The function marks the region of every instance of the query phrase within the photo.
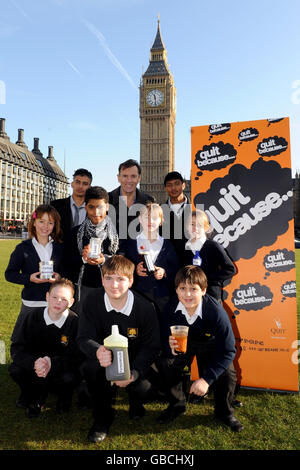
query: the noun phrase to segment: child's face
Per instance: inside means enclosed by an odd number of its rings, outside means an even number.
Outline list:
[[[193,216],[189,219],[187,227],[188,231],[188,232],[192,238],[201,238],[204,234],[205,236],[205,226],[204,226],[202,221],[198,216],[198,218],[195,216]]]
[[[119,300],[123,298],[127,295],[128,289],[132,286],[133,282],[133,278],[130,278],[122,274],[114,273],[111,274],[105,273],[102,279],[103,286],[107,295],[108,295],[109,299],[115,300]]]
[[[106,216],[108,208],[108,205],[104,199],[90,199],[86,205],[85,206],[85,207],[87,214],[93,225],[97,225],[101,223],[104,219]]]
[[[158,210],[154,209],[149,211],[145,211],[140,215],[139,219],[144,232],[147,233],[156,232],[161,224],[162,223],[161,216]]]
[[[51,292],[46,294],[46,299],[48,303],[48,311],[50,315],[52,314],[57,316],[63,313],[66,309],[71,307],[74,301],[73,294],[70,288],[62,285],[58,285],[51,290]]]
[[[50,218],[48,213],[44,213],[41,217],[35,219],[34,224],[34,225],[36,232],[37,239],[43,237],[48,237],[52,232],[54,228],[55,224],[55,223],[52,217],[51,216]]]
[[[180,283],[177,288],[176,291],[179,300],[185,307],[188,311],[190,309],[195,310],[201,301],[202,297],[206,294],[206,289],[202,290],[200,286],[197,284],[184,283]]]

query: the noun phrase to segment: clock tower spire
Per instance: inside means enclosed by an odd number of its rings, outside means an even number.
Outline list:
[[[166,196],[163,183],[165,175],[169,172],[174,170],[176,103],[176,91],[173,78],[167,62],[167,52],[161,37],[160,24],[159,18],[156,36],[153,44],[150,50],[150,58],[149,65],[146,71],[142,76],[140,87],[140,162],[142,169],[141,189],[147,193],[153,195],[159,204],[165,202]]]

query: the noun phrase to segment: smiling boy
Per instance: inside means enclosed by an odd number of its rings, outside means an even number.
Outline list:
[[[109,216],[107,215],[109,198],[107,191],[103,188],[98,186],[92,186],[85,192],[85,208],[87,216],[82,224],[73,228],[68,239],[64,241],[63,270],[64,276],[70,279],[76,286],[76,302],[73,308],[78,315],[81,313],[82,303],[87,294],[92,290],[102,285],[101,270],[101,266],[104,262],[106,256],[110,256],[116,253],[119,247],[119,240],[114,226]],[[90,254],[90,242],[91,238],[97,238],[101,245],[101,252],[97,258],[92,258]]]
[[[233,364],[233,360],[235,356],[235,340],[230,322],[227,313],[215,299],[206,294],[207,284],[207,279],[201,268],[189,265],[179,270],[175,279],[177,298],[170,302],[164,312],[162,329],[164,356],[159,363],[159,368],[164,381],[169,403],[169,407],[158,417],[158,422],[164,424],[172,421],[186,410],[186,397],[182,385],[182,375],[183,369],[191,364],[192,359],[196,355],[199,374],[199,379],[194,381],[189,392],[199,396],[205,396],[211,387],[214,391],[215,407],[215,416],[234,431],[241,431],[244,426],[235,418],[232,404],[236,382],[236,375]],[[177,346],[176,339],[169,334],[171,325],[184,325],[189,327],[187,347],[187,352],[178,356],[175,351]]]
[[[76,342],[78,319],[77,315],[69,310],[74,301],[74,287],[71,281],[63,278],[52,284],[46,295],[48,306],[39,308],[25,318],[21,328],[13,336],[13,341],[11,345],[11,351],[12,363],[9,370],[11,376],[21,389],[21,393],[16,406],[26,408],[27,417],[36,417],[40,414],[42,406],[49,391],[54,391],[57,395],[56,411],[60,413],[68,411],[71,405],[73,391],[80,380],[79,367],[83,357],[78,348]]]
[[[126,388],[129,398],[129,417],[134,420],[144,416],[145,410],[142,404],[147,398],[151,392],[151,385],[147,377],[150,368],[159,353],[160,345],[159,325],[153,305],[137,294],[130,290],[133,282],[134,264],[126,258],[120,255],[114,255],[106,260],[102,268],[102,278],[103,287],[96,289],[88,295],[84,301],[79,323],[78,340],[79,347],[86,357],[83,367],[83,372],[91,398],[94,422],[88,434],[88,440],[92,442],[100,442],[105,439],[113,420],[113,410],[112,406],[113,388],[105,376],[105,368],[111,364],[112,358],[111,352],[103,346],[104,339],[112,334],[112,325],[118,325],[120,334],[128,338],[128,348],[131,376],[129,380],[115,382],[116,386]]]

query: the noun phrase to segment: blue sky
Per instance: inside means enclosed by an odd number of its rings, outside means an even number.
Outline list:
[[[141,76],[148,66],[151,47],[157,31],[157,19],[159,14],[163,41],[167,50],[168,61],[177,89],[177,113],[175,133],[175,168],[189,179],[191,166],[190,143],[190,128],[194,126],[269,118],[290,117],[291,134],[292,171],[300,170],[300,35],[299,30],[300,0],[244,0],[215,0],[211,2],[200,0],[16,0],[2,0],[0,22],[0,117],[6,118],[6,132],[14,143],[17,139],[17,128],[24,128],[24,138],[30,150],[33,148],[33,137],[40,137],[40,150],[47,156],[49,145],[53,146],[56,160],[70,179],[75,169],[85,167],[92,171],[95,183],[110,190],[117,186],[117,171],[119,163],[129,158],[139,159],[140,124],[139,119],[139,84]]]

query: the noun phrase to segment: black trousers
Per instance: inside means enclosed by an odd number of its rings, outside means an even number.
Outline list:
[[[186,394],[183,385],[184,378],[183,373],[185,367],[190,366],[193,356],[196,355],[197,359],[199,374],[200,378],[205,367],[209,362],[211,355],[210,351],[205,348],[201,348],[197,355],[195,350],[189,353],[175,356],[172,358],[161,357],[157,363],[158,368],[162,383],[162,389],[165,393],[170,406],[180,406],[185,407],[187,402]],[[234,410],[232,404],[236,383],[236,373],[232,362],[228,367],[210,387],[214,394],[215,413],[216,417],[223,419],[233,415]]]
[[[12,363],[9,368],[9,372],[12,378],[20,387],[23,400],[28,403],[33,403],[38,402],[43,403],[49,392],[55,393],[60,399],[64,400],[72,397],[72,394],[75,388],[79,383],[81,379],[79,372],[67,371],[56,373],[50,370],[49,374],[44,379],[37,376],[34,370],[28,370]]]
[[[110,381],[107,381],[105,374],[105,368],[100,366],[98,359],[87,359],[83,364],[81,369],[86,382],[91,401],[94,420],[97,424],[102,424],[109,428],[113,418],[113,412],[112,403],[115,393]],[[139,406],[146,402],[151,396],[151,391],[152,387],[150,381],[146,379],[141,379],[139,378],[126,387],[126,392],[128,393],[129,403],[130,406]]]

